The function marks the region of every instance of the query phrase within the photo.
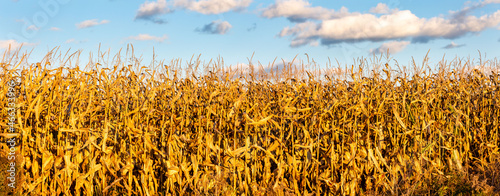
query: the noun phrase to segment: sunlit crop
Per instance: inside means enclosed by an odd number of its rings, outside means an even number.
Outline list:
[[[431,70],[429,65],[412,64],[412,69],[398,69],[398,63],[378,61],[374,67],[362,59],[351,66],[319,70],[284,62],[284,67],[267,72],[255,64],[255,69],[241,70],[230,70],[222,66],[221,60],[203,64],[196,60],[181,68],[181,61],[157,62],[152,65],[142,63],[132,55],[124,57],[116,56],[110,62],[100,55],[84,66],[78,65],[77,54],[59,55],[53,51],[38,63],[26,63],[29,56],[18,53],[3,55],[0,76],[1,89],[0,100],[3,107],[7,105],[7,82],[18,76],[16,126],[20,141],[18,175],[23,176],[16,193],[22,195],[263,195],[341,195],[468,194],[475,193],[489,195],[500,192],[500,121],[500,76],[497,61],[482,62],[469,60],[441,63]],[[0,118],[1,127],[7,128],[7,110],[1,110]],[[2,151],[7,152],[6,141],[8,137],[5,133],[1,138]],[[7,165],[5,152],[0,158],[2,173]],[[14,191],[2,185],[3,193]],[[478,66],[493,67],[486,72]],[[13,71],[18,61],[23,63]]]

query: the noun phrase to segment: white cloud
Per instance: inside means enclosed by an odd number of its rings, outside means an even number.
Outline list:
[[[492,71],[498,73],[500,72],[500,67],[496,66],[498,65],[493,62],[495,61],[488,61],[484,63],[486,64],[484,65],[477,65],[470,67],[466,67],[464,73],[471,73],[475,70],[476,70],[487,76],[491,76],[492,75]],[[495,74],[494,76],[496,76]]]
[[[141,5],[136,14],[135,19],[140,19],[149,20],[159,24],[167,23],[162,19],[157,18],[157,16],[173,12],[173,8],[177,8],[184,9],[197,12],[203,14],[220,14],[226,12],[233,11],[237,11],[243,9],[247,7],[251,4],[253,0],[173,0],[168,2],[165,0],[159,0],[155,1],[147,1]]]
[[[11,48],[17,48],[21,46],[21,43],[16,42],[18,41],[12,40],[0,40],[0,49],[8,49],[10,45]]]
[[[151,41],[162,42],[168,38],[167,35],[164,35],[160,37],[154,36],[147,34],[140,34],[136,36],[131,36],[126,39],[132,40],[143,41]]]
[[[38,27],[34,25],[31,25],[27,27],[27,30],[32,30],[37,31],[40,29]]]
[[[226,12],[240,10],[249,6],[252,2],[252,0],[201,0],[197,1],[193,0],[174,0],[174,6],[197,12],[204,14],[218,14]]]
[[[68,43],[66,44],[71,43],[76,43],[76,40],[72,38],[73,39],[69,39],[64,43]]]
[[[50,30],[53,31],[60,31],[61,29],[57,27],[51,27]]]
[[[342,7],[338,12],[334,10],[321,7],[311,7],[311,5],[308,1],[304,0],[277,0],[274,4],[264,9],[260,16],[268,18],[284,17],[288,18],[291,22],[303,22],[308,19],[323,20],[342,17],[350,14],[347,9],[348,8]]]
[[[17,49],[22,46],[20,45],[25,46],[33,46],[37,44],[31,43],[20,43],[15,40],[0,40],[0,50],[3,49],[9,49],[9,45],[12,51],[13,50],[17,50]]]
[[[500,0],[484,0],[486,1],[481,1],[477,2],[467,1],[464,8],[458,11],[450,11],[450,15],[453,20],[457,22],[463,22],[467,17],[471,13],[475,10],[485,7],[487,5],[492,4],[496,4],[500,3]]]
[[[237,63],[237,64],[226,67],[223,68],[222,71],[229,74],[228,76],[232,77],[234,79],[241,78],[239,77],[244,77],[252,73],[257,74],[253,76],[258,78],[256,79],[261,79],[259,75],[261,72],[269,74],[271,70],[270,66],[268,65],[258,65],[254,64],[250,65],[247,63]],[[282,70],[284,66],[278,67],[276,64],[273,68],[273,71],[276,71],[278,69]]]
[[[456,44],[456,43],[452,41],[451,43],[443,47],[445,49],[449,49],[458,48],[466,45],[464,44]]]
[[[399,10],[397,8],[392,10],[385,4],[383,3],[378,3],[377,6],[370,9],[369,12],[377,14],[388,14],[394,12]]]
[[[371,49],[370,52],[370,53],[375,54],[380,54],[389,51],[390,54],[394,54],[399,52],[406,48],[410,43],[409,41],[393,41],[391,42],[383,43],[381,46],[375,49]]]
[[[482,3],[483,5],[490,4],[500,4],[500,0],[484,0]]]
[[[235,77],[246,76],[244,75],[252,73],[252,71],[255,73],[262,71],[266,73],[276,72],[281,73],[285,67],[282,61],[277,61],[276,64],[272,65],[270,64],[266,65],[252,64],[250,67],[250,64],[246,63],[238,63],[234,65],[230,65],[229,67],[226,67],[222,70],[225,72],[233,73]],[[300,63],[294,62],[293,66],[298,66],[299,64]]]
[[[250,69],[249,64],[245,63],[238,63],[235,65],[230,65],[229,67],[225,67],[223,70],[229,72],[233,72],[237,71],[245,73],[247,73],[249,70]]]
[[[89,40],[77,40],[73,38],[69,39],[64,42],[67,44],[73,43],[78,44],[87,42]]]
[[[98,19],[94,19],[90,20],[86,20],[77,24],[76,25],[78,29],[88,28],[91,27],[103,24],[109,23],[111,21],[107,20],[103,20],[99,21]]]
[[[229,23],[230,22],[217,20],[203,26],[203,28],[197,28],[196,31],[205,33],[214,34],[224,34],[232,28],[232,25]]]
[[[140,19],[153,21],[155,23],[162,24],[167,22],[162,19],[156,18],[161,15],[173,12],[173,9],[169,8],[170,7],[185,9],[197,12],[203,14],[218,14],[231,11],[235,11],[240,10],[249,6],[252,0],[175,0],[168,2],[165,0],[159,0],[155,1],[147,1],[141,5],[136,14],[135,19]]]
[[[379,16],[368,14],[351,15],[340,18],[323,20],[318,23],[309,21],[297,24],[292,27],[286,27],[280,32],[279,36],[292,36],[292,46],[299,46],[307,44],[320,39],[322,45],[328,45],[340,43],[349,43],[365,41],[378,41],[402,39],[410,38],[414,42],[426,42],[430,40],[439,38],[452,39],[460,37],[472,32],[480,32],[488,28],[494,27],[500,24],[500,10],[492,14],[478,17],[474,16],[465,16],[461,20],[457,20],[453,17],[449,19],[441,17],[425,18],[420,18],[415,15],[409,10],[399,10],[390,14]]]
[[[161,15],[172,12],[174,10],[169,9],[166,0],[160,0],[156,1],[150,1],[152,2],[147,1],[141,5],[136,14],[135,19],[139,19],[150,20],[156,23],[160,24],[167,23],[164,20],[156,18],[159,15]]]

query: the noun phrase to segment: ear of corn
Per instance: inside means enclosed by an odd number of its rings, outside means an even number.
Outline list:
[[[201,75],[192,69],[181,77],[180,61],[172,61],[170,65],[150,70],[133,61],[131,66],[123,66],[124,62],[118,59],[114,69],[104,68],[99,64],[91,62],[83,71],[79,67],[50,69],[47,65],[58,63],[46,57],[47,62],[18,68],[21,83],[16,88],[17,101],[16,128],[18,135],[1,132],[1,167],[3,172],[8,164],[6,140],[10,137],[17,137],[21,142],[17,152],[18,187],[14,190],[2,185],[1,193],[15,192],[21,195],[39,194],[46,195],[176,195],[185,194],[208,195],[306,195],[455,194],[464,191],[490,193],[500,191],[499,138],[500,103],[499,86],[500,76],[496,71],[488,75],[476,70],[469,73],[444,68],[435,73],[415,73],[410,77],[392,70],[387,64],[383,75],[378,68],[366,76],[367,68],[331,69],[320,72],[292,69],[292,64],[286,65],[282,72],[246,72],[242,70],[226,72],[219,64],[204,67],[205,72]],[[7,69],[10,62],[4,58],[2,63],[0,100],[5,107],[7,103],[7,83],[17,74]],[[8,114],[5,108],[0,114],[2,127],[6,130]],[[73,63],[74,56],[60,62]],[[198,60],[193,65],[200,65]]]

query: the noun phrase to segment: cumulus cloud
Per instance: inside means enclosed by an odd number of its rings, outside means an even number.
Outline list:
[[[394,12],[398,10],[397,8],[392,10],[385,4],[383,3],[378,3],[377,6],[370,9],[369,12],[377,14],[390,14],[388,13]]]
[[[53,31],[60,31],[61,29],[57,27],[51,27],[50,30]]]
[[[223,34],[227,33],[228,30],[232,28],[232,25],[229,23],[230,22],[217,20],[205,25],[201,28],[197,28],[195,31],[212,34]]]
[[[165,0],[159,0],[155,1],[147,1],[141,5],[136,14],[135,19],[149,20],[155,23],[160,24],[166,23],[166,21],[162,19],[158,18],[158,16],[169,13],[173,12],[175,7],[176,8],[184,9],[197,12],[203,14],[218,14],[230,11],[237,11],[248,7],[253,0],[173,0],[168,2]]]
[[[410,43],[409,41],[392,41],[390,42],[384,43],[379,47],[375,49],[371,49],[370,52],[371,54],[375,54],[375,55],[383,53],[389,51],[390,54],[394,54],[399,52],[406,48]]]
[[[204,14],[218,14],[230,11],[235,11],[243,9],[249,6],[252,2],[252,0],[201,0],[197,1],[193,0],[174,0],[173,2],[174,6],[197,12]]]
[[[11,48],[17,48],[21,46],[21,43],[16,42],[18,41],[12,40],[0,40],[0,49],[8,49],[10,45]]]
[[[420,18],[415,15],[409,10],[399,10],[392,13],[379,16],[368,14],[349,15],[341,18],[323,20],[318,23],[310,21],[299,23],[291,27],[285,27],[278,35],[282,37],[287,36],[292,36],[291,46],[302,46],[318,40],[324,45],[328,45],[340,43],[350,43],[366,41],[380,41],[391,40],[410,39],[414,42],[426,42],[433,39],[443,38],[446,39],[454,39],[471,33],[480,32],[488,28],[494,27],[500,24],[500,9],[495,13],[478,17],[474,16],[467,16],[460,20],[449,19],[441,17],[425,18]]]
[[[496,4],[500,3],[500,0],[483,0],[485,1],[475,2],[467,1],[466,4],[466,6],[462,9],[458,11],[450,11],[450,15],[452,20],[456,22],[461,22],[466,20],[467,16],[475,10],[484,7],[489,4]]]
[[[27,30],[32,30],[37,31],[40,29],[38,27],[34,25],[31,25],[27,27]]]
[[[500,4],[500,0],[484,0],[482,3],[483,5],[492,4]]]
[[[20,43],[15,40],[11,40],[13,39],[9,40],[0,40],[0,50],[7,49],[10,47],[11,50],[17,50],[19,47],[24,46],[33,46],[37,44],[31,43]]]
[[[323,20],[342,17],[353,13],[348,12],[347,8],[343,7],[338,11],[317,6],[318,7],[311,7],[311,5],[308,1],[304,0],[277,0],[274,4],[264,9],[260,16],[270,18],[285,17],[292,22],[304,22],[308,19]]]
[[[76,25],[78,29],[88,28],[91,27],[104,24],[111,22],[108,20],[103,20],[99,21],[98,19],[92,19],[90,20],[86,20],[77,24]]]
[[[159,0],[157,1],[150,1],[152,2],[146,1],[145,3],[141,4],[136,14],[135,19],[138,19],[149,20],[155,23],[160,24],[166,23],[166,21],[162,19],[156,18],[160,15],[161,15],[172,12],[173,10],[169,9],[166,0]]]
[[[160,37],[154,36],[147,34],[140,34],[136,36],[131,36],[126,39],[130,40],[145,41],[151,41],[162,42],[168,38],[167,35],[164,35]]]
[[[466,45],[464,44],[457,44],[452,41],[451,43],[443,47],[445,49],[449,49],[458,48]]]

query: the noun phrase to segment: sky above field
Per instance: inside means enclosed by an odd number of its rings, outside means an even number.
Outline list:
[[[351,64],[354,58],[365,57],[369,58],[387,52],[402,65],[408,65],[413,57],[417,63],[421,63],[428,50],[431,64],[443,59],[464,58],[468,57],[478,59],[480,50],[482,58],[492,59],[500,56],[500,0],[467,1],[453,0],[431,1],[427,0],[383,1],[356,0],[350,1],[300,0],[280,0],[274,1],[252,0],[165,0],[143,1],[97,0],[78,1],[74,0],[1,0],[0,5],[0,52],[2,53],[10,46],[15,48],[23,44],[22,50],[33,50],[30,62],[40,61],[46,52],[58,46],[61,52],[81,50],[83,60],[91,52],[95,54],[100,46],[101,51],[109,50],[112,56],[132,43],[137,56],[142,55],[144,64],[148,65],[152,61],[153,49],[158,59],[170,60],[180,58],[183,62],[187,61],[194,55],[207,62],[220,56],[224,59],[226,66],[248,63],[248,59],[254,54],[252,64],[260,63],[265,67],[276,58],[277,63],[283,60],[289,62],[297,55],[297,62],[304,61],[306,64],[308,55],[320,66],[326,65],[331,60],[332,64]]]

